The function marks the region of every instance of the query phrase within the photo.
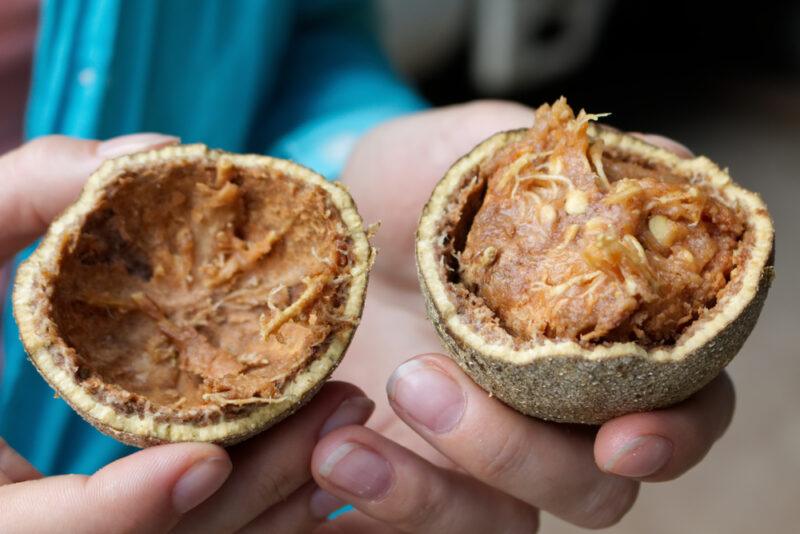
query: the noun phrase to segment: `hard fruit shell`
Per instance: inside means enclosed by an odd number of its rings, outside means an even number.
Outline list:
[[[107,161],[90,176],[79,199],[52,223],[39,246],[18,270],[13,295],[14,315],[19,327],[20,335],[30,360],[55,391],[82,417],[101,431],[124,443],[141,447],[170,442],[196,441],[230,445],[241,441],[268,428],[293,413],[313,397],[340,362],[351,340],[363,308],[369,272],[376,251],[370,246],[362,220],[351,197],[342,185],[327,180],[307,168],[289,161],[258,155],[238,155],[216,150],[198,144],[168,147]],[[204,163],[212,165],[223,156],[236,167],[266,169],[321,187],[339,212],[351,240],[354,262],[343,318],[352,325],[339,330],[325,351],[285,386],[283,400],[262,405],[244,414],[229,414],[206,407],[181,409],[155,405],[144,399],[130,400],[136,396],[111,384],[98,388],[87,388],[80,375],[75,352],[59,335],[51,299],[54,283],[65,248],[80,232],[84,221],[101,199],[105,191],[124,175],[137,172],[165,162],[175,165]]]
[[[416,236],[416,256],[419,279],[429,317],[449,354],[476,383],[508,405],[527,415],[558,422],[598,424],[624,414],[666,407],[686,399],[716,377],[737,353],[755,325],[773,278],[774,234],[772,222],[759,196],[734,184],[726,173],[705,157],[682,159],[672,153],[607,127],[593,125],[589,130],[590,137],[604,141],[607,150],[615,150],[648,161],[665,164],[677,174],[704,177],[742,205],[747,215],[750,249],[744,267],[730,283],[738,286],[682,335],[673,346],[648,350],[633,343],[610,343],[587,348],[570,341],[542,341],[519,347],[489,342],[461,318],[445,279],[436,244],[441,240],[442,218],[453,195],[483,160],[504,145],[520,137],[525,130],[498,133],[482,143],[453,165],[437,185],[422,213]]]

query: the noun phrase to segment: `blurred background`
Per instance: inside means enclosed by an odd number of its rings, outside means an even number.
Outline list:
[[[732,427],[702,464],[678,481],[644,486],[637,506],[613,531],[621,533],[711,533],[796,532],[800,523],[800,395],[800,224],[800,66],[800,2],[762,2],[737,9],[732,3],[676,1],[589,0],[374,0],[382,43],[395,68],[432,105],[445,105],[477,98],[507,98],[535,106],[565,94],[573,106],[595,112],[613,112],[605,121],[623,129],[655,132],[672,137],[729,168],[734,179],[764,196],[777,226],[777,276],[759,324],[730,369],[737,387],[738,407]],[[35,0],[0,0],[0,153],[19,143],[33,44],[37,9]],[[542,533],[566,533],[580,530],[545,515]]]
[[[763,195],[777,226],[776,279],[757,328],[729,369],[737,388],[737,411],[730,430],[699,466],[676,482],[643,485],[638,505],[611,531],[622,533],[794,533],[800,524],[800,279],[800,131],[800,3],[760,2],[741,9],[730,3],[677,1],[649,2],[626,0],[445,0],[436,2],[380,0],[383,40],[394,63],[435,106],[481,97],[508,98],[535,106],[565,94],[573,106],[595,112],[613,112],[605,121],[620,128],[662,133],[729,168],[734,180]],[[568,533],[582,530],[545,515],[542,533]]]

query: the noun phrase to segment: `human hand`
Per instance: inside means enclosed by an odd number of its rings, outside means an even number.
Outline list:
[[[327,492],[355,505],[358,511],[321,526],[318,532],[532,532],[537,528],[539,508],[580,526],[603,527],[617,522],[635,502],[640,481],[661,481],[676,478],[699,461],[727,427],[733,412],[735,394],[725,373],[687,401],[667,409],[622,416],[598,428],[548,423],[521,415],[479,389],[447,356],[426,353],[395,368],[411,354],[439,352],[440,343],[425,315],[414,264],[413,242],[418,216],[433,187],[452,163],[493,132],[529,126],[534,117],[530,108],[504,102],[480,102],[413,115],[381,126],[361,140],[343,175],[366,221],[383,221],[375,242],[380,250],[372,275],[362,324],[336,376],[363,386],[371,397],[380,400],[370,428],[347,427],[327,435],[315,449],[312,468],[317,483]],[[690,154],[683,146],[658,136],[645,136],[647,140],[686,156]],[[388,379],[388,399],[377,388]]]
[[[0,156],[0,266],[18,251],[38,237],[46,230],[52,219],[77,198],[86,179],[104,160],[138,151],[162,146],[178,142],[178,138],[159,134],[146,133],[122,136],[105,141],[85,140],[56,135],[40,137]]]
[[[328,496],[318,491],[309,470],[312,449],[319,438],[339,427],[362,424],[370,415],[373,405],[356,387],[338,382],[329,382],[300,413],[256,437],[226,450],[212,444],[190,443],[170,444],[145,449],[107,465],[91,476],[71,475],[44,477],[0,438],[0,532],[85,532],[112,533],[135,532],[189,532],[193,533],[258,532],[305,533],[323,522],[330,509]]]
[[[44,477],[0,438],[0,532],[165,532],[171,530],[196,533],[248,531],[307,532],[323,521],[331,506],[340,504],[316,489],[309,468],[313,448],[320,437],[341,426],[361,424],[369,417],[374,405],[357,387],[331,381],[294,417],[227,451],[214,445],[195,443],[172,444],[146,449],[107,465],[90,477],[74,475]],[[43,137],[0,157],[0,258],[5,260],[44,231],[52,218],[76,198],[86,178],[106,158],[177,142],[175,138],[152,134],[137,134],[102,143],[59,136]]]

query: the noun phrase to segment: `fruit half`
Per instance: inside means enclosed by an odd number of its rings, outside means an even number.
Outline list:
[[[53,222],[38,248],[19,269],[14,290],[14,311],[28,356],[57,393],[90,423],[118,440],[139,446],[178,441],[204,441],[230,445],[261,431],[293,412],[314,394],[341,360],[360,319],[373,252],[354,202],[344,188],[295,163],[263,156],[231,154],[196,145],[170,147],[107,161],[89,179],[78,201]]]
[[[683,400],[713,379],[738,351],[755,325],[773,275],[773,225],[760,197],[733,183],[727,173],[705,157],[685,159],[631,136],[592,122],[597,116],[573,112],[563,99],[538,109],[533,128],[495,134],[454,164],[435,188],[421,216],[415,245],[418,273],[430,317],[450,354],[479,385],[518,411],[547,420],[595,424],[623,414],[666,406]]]

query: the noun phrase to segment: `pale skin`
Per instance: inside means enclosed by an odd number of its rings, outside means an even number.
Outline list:
[[[506,102],[478,102],[413,115],[382,125],[361,139],[343,174],[365,220],[383,223],[374,243],[381,249],[370,282],[364,317],[348,354],[332,381],[300,412],[254,439],[226,450],[208,444],[175,444],[146,449],[108,465],[90,477],[71,475],[45,478],[3,442],[0,451],[0,532],[39,531],[257,532],[536,532],[540,509],[583,527],[605,527],[617,522],[634,503],[640,483],[675,479],[700,461],[729,424],[734,408],[733,386],[725,373],[685,403],[663,410],[620,417],[597,428],[547,423],[523,416],[483,392],[444,354],[424,311],[414,269],[413,235],[419,213],[437,179],[455,159],[495,131],[527,126],[533,117],[531,109]],[[44,137],[0,158],[0,262],[43,232],[50,220],[76,197],[86,176],[105,158],[178,141],[172,138],[140,133],[103,144],[60,137]],[[346,501],[357,509],[329,522],[324,517]],[[655,136],[648,139],[686,156],[690,153],[680,144]]]

